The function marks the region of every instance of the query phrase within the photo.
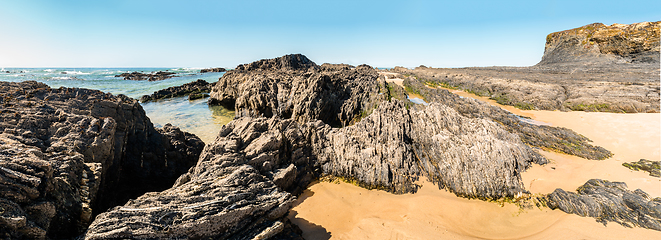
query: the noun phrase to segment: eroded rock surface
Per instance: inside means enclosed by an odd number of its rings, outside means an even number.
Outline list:
[[[661,231],[661,198],[656,198],[652,199],[647,193],[639,189],[632,191],[628,189],[626,184],[622,182],[610,182],[605,180],[593,179],[587,182],[582,186],[578,188],[576,193],[572,192],[567,192],[561,189],[557,189],[546,197],[547,205],[553,209],[559,209],[565,212],[595,218],[604,225],[608,222],[616,222],[627,227],[642,227]]]
[[[143,103],[168,98],[190,95],[196,95],[210,92],[211,88],[211,84],[206,81],[202,79],[198,79],[198,80],[178,86],[171,87],[157,91],[150,95],[144,95],[139,99]]]
[[[0,236],[11,238],[71,238],[83,232],[96,213],[125,202],[148,191],[168,189],[176,178],[196,163],[204,144],[199,138],[169,125],[161,129],[155,129],[136,100],[121,95],[117,96],[93,90],[69,88],[50,89],[46,84],[34,82],[11,83],[0,82],[0,159],[0,208]]]
[[[266,117],[277,116],[294,119],[302,123],[317,119],[336,127],[349,125],[355,121],[358,116],[364,115],[376,105],[384,96],[378,94],[383,86],[377,81],[378,75],[374,69],[366,65],[355,67],[339,64],[324,64],[319,66],[301,54],[295,54],[272,59],[266,59],[247,64],[240,65],[235,69],[224,74],[212,89],[209,104],[219,104],[231,109],[235,109],[237,117],[249,116],[254,117],[262,116]]]
[[[277,118],[240,118],[229,123],[223,127],[215,141],[206,147],[195,167],[179,178],[173,187],[163,192],[146,194],[120,207],[116,207],[109,211],[98,216],[85,235],[85,239],[131,238],[151,238],[167,239],[190,238],[244,239],[264,239],[280,234],[282,238],[297,237],[295,227],[291,225],[285,217],[295,198],[291,193],[300,193],[315,177],[315,165],[310,153],[310,147],[300,125],[292,120],[281,120]],[[289,236],[282,236],[284,233],[294,234]]]
[[[661,178],[661,162],[659,161],[653,161],[645,159],[641,159],[637,162],[623,163],[622,165],[632,170],[639,171],[643,171],[648,172],[650,176],[657,177]]]
[[[141,81],[139,80],[157,81],[166,79],[174,77],[176,73],[170,72],[159,71],[155,73],[146,73],[136,72],[128,73],[124,73],[117,75],[114,76],[117,77],[123,77],[125,81],[126,80],[136,80]]]
[[[442,103],[454,109],[462,115],[471,118],[476,118],[489,119],[501,124],[506,130],[517,135],[525,143],[531,146],[549,150],[558,151],[590,159],[604,159],[612,156],[611,152],[601,147],[591,145],[589,139],[567,128],[546,126],[542,125],[535,125],[521,121],[518,117],[505,110],[471,98],[463,98],[451,93],[447,90],[430,88],[416,80],[406,79],[404,85],[424,97],[427,102],[435,102]]]

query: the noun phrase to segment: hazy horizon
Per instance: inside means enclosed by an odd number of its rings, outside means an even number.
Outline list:
[[[415,67],[421,65],[437,67],[508,66],[528,66],[536,64],[542,58],[546,34],[598,22],[610,25],[614,23],[629,24],[639,22],[661,20],[661,3],[656,1],[636,1],[625,4],[615,1],[551,1],[540,3],[535,2],[503,1],[438,2],[434,1],[343,1],[321,2],[299,1],[252,1],[230,2],[188,1],[21,1],[2,3],[0,10],[0,28],[4,35],[0,40],[0,68],[162,68],[187,67],[196,68],[217,67],[234,68],[239,64],[295,53],[302,53],[318,64],[325,63],[367,64],[374,67]]]

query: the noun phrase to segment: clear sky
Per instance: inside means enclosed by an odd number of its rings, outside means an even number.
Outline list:
[[[357,65],[363,63],[379,67],[407,66],[414,67],[422,64],[435,67],[491,66],[495,65],[516,66],[535,65],[542,57],[546,34],[596,22],[629,24],[637,22],[661,20],[661,1],[552,1],[384,1],[312,1],[195,1],[141,1],[137,0],[115,1],[90,0],[76,1],[34,1],[24,0],[8,1],[0,0],[0,67],[234,67],[239,64],[265,58],[272,58],[291,53],[302,53],[319,64],[326,62]]]

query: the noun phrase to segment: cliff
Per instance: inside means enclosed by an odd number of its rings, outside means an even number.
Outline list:
[[[660,40],[660,31],[661,21],[655,22],[645,22],[630,24],[613,24],[609,26],[599,23],[595,23],[572,29],[549,34],[546,38],[545,51],[541,61],[538,65],[542,65],[562,63],[607,63],[618,62],[641,63],[659,63]]]

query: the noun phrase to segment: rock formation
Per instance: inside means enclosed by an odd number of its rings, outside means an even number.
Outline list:
[[[247,239],[264,239],[282,233],[285,228],[295,228],[284,218],[295,198],[290,192],[301,193],[315,177],[315,166],[307,140],[298,123],[292,120],[281,120],[277,118],[240,118],[229,123],[223,127],[216,140],[205,148],[196,166],[180,177],[172,188],[159,193],[148,193],[120,207],[115,207],[110,211],[99,215],[86,234],[84,239],[133,238],[152,238],[167,239],[190,238]]]
[[[633,226],[647,228],[661,231],[661,198],[656,198],[652,199],[648,194],[639,189],[632,191],[628,190],[627,185],[622,182],[612,182],[596,179],[591,179],[582,186],[578,188],[576,193],[567,192],[561,189],[557,189],[546,197],[545,201],[548,206],[553,209],[559,209],[565,212],[585,216],[593,217],[605,225],[610,221],[616,222],[624,226],[629,227]]]
[[[140,102],[145,103],[145,102],[154,101],[167,98],[171,98],[176,97],[188,95],[196,95],[210,92],[211,86],[207,81],[200,79],[198,80],[178,86],[171,87],[157,91],[150,95],[144,95],[140,98]]]
[[[639,171],[639,170],[648,172],[650,176],[657,177],[661,178],[661,162],[659,161],[654,161],[643,159],[641,159],[637,162],[623,163],[622,165],[632,170]]]
[[[224,72],[227,70],[224,68],[209,68],[205,69],[201,69],[200,72],[200,73],[215,72]]]
[[[406,79],[403,84],[410,90],[415,92],[424,97],[427,102],[437,102],[445,104],[454,109],[462,115],[471,118],[476,118],[489,119],[498,123],[508,131],[519,136],[523,142],[531,146],[557,151],[590,159],[605,159],[612,155],[609,151],[601,147],[589,145],[590,140],[579,134],[569,129],[564,128],[530,124],[522,121],[516,116],[509,112],[502,109],[474,99],[468,98],[463,98],[451,93],[447,90],[430,88],[426,86],[418,81]]]
[[[374,69],[365,65],[354,67],[347,65],[338,65],[326,64],[319,66],[302,55],[296,54],[273,59],[265,59],[248,64],[240,65],[235,69],[224,74],[212,89],[209,104],[219,104],[231,109],[235,109],[237,117],[249,116],[256,117],[262,116],[266,117],[279,116],[286,118],[292,118],[302,123],[317,119],[336,127],[350,125],[358,116],[367,114],[384,96],[379,94],[384,86],[377,81],[378,75]]]
[[[142,80],[157,81],[166,79],[174,77],[176,73],[170,72],[159,71],[155,73],[146,73],[136,72],[128,73],[124,73],[117,75],[114,76],[116,77],[123,77],[125,81],[126,80]]]
[[[0,206],[0,235],[4,238],[31,238],[35,239],[52,238],[72,238],[83,232],[94,216],[110,207],[125,203],[130,198],[134,198],[148,191],[157,191],[166,189],[183,173],[196,162],[204,144],[200,139],[175,127],[168,125],[161,129],[155,129],[137,101],[121,95],[115,96],[93,90],[69,88],[50,89],[46,84],[34,82],[10,83],[0,81],[0,103],[3,107],[0,113]]]
[[[549,34],[547,38],[545,52],[540,63],[531,67],[482,67],[449,69],[420,67],[411,70],[399,67],[391,70],[433,87],[440,86],[459,89],[494,99],[501,104],[514,106],[526,110],[543,110],[624,112],[631,113],[660,111],[659,52],[659,28],[661,22],[646,22],[630,25],[615,24],[610,26],[593,24],[570,30]]]
[[[562,63],[562,64],[575,62],[580,63],[598,63],[619,61],[630,62],[655,63],[658,65],[659,61],[661,21],[655,22],[646,22],[631,24],[615,24],[608,26],[601,23],[595,23],[577,28],[549,34],[546,39],[546,43],[544,55],[539,64],[541,65]]]

